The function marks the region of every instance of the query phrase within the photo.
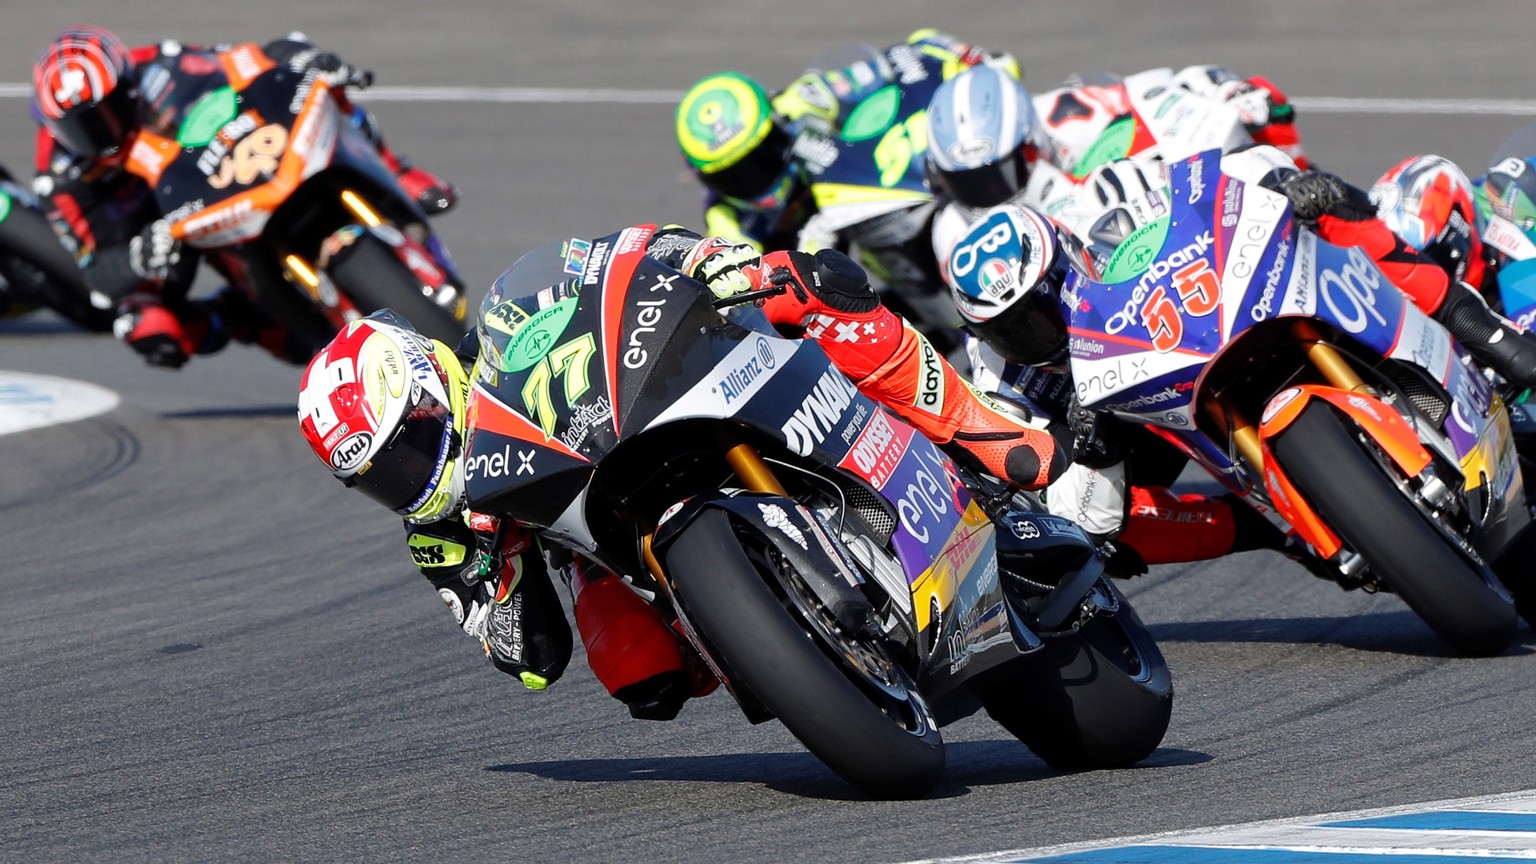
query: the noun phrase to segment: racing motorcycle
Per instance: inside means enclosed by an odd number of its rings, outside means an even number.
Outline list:
[[[96,332],[110,332],[113,318],[109,311],[97,309],[90,303],[89,294],[75,259],[61,243],[45,215],[40,202],[30,189],[17,182],[6,169],[0,166],[0,278],[0,317],[16,317],[42,307],[50,308],[81,327]]]
[[[798,131],[793,151],[806,167],[816,211],[801,232],[799,248],[813,252],[822,247],[857,248],[856,256],[880,285],[883,302],[911,322],[945,354],[957,346],[960,320],[946,293],[932,245],[932,225],[938,208],[925,180],[927,107],[943,79],[943,62],[908,45],[896,45],[882,52],[867,45],[847,47],[822,59],[815,68],[837,70],[853,90],[840,98],[842,114],[836,129],[809,116]]]
[[[1285,196],[1221,173],[1219,150],[1171,163],[1171,215],[1143,225],[1099,261],[1084,255],[1079,262],[1092,278],[1074,275],[1062,295],[1070,323],[1070,364],[1079,402],[1154,430],[1184,450],[1224,485],[1301,541],[1343,588],[1395,592],[1442,638],[1460,652],[1477,656],[1501,652],[1514,637],[1517,613],[1494,568],[1529,529],[1532,519],[1506,405],[1489,380],[1444,328],[1412,304],[1360,249],[1335,247],[1295,221]],[[973,226],[956,250],[957,288],[981,296],[1006,290],[1019,276],[1020,244],[1006,213],[997,212]]]
[[[841,778],[874,798],[921,797],[938,782],[945,762],[940,727],[982,708],[1053,767],[1072,769],[1127,765],[1150,755],[1166,731],[1172,700],[1171,676],[1160,652],[1082,531],[985,478],[969,475],[920,434],[858,392],[813,341],[782,339],[751,304],[760,292],[716,302],[706,287],[644,255],[652,225],[595,240],[547,244],[525,255],[494,286],[481,305],[464,462],[471,508],[537,526],[545,538],[620,573],[684,635],[754,724],[776,718]]]
[[[426,215],[405,195],[371,143],[315,71],[300,73],[274,62],[252,42],[212,55],[185,55],[166,81],[158,82],[154,113],[147,117],[129,154],[128,169],[147,180],[176,239],[204,253],[212,266],[311,350],[318,350],[348,321],[381,308],[393,308],[429,336],[454,344],[463,333],[466,301],[462,285],[445,247],[427,225]]]

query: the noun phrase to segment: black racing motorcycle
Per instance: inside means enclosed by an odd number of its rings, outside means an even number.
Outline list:
[[[89,293],[75,259],[62,244],[49,222],[37,197],[26,187],[15,180],[5,168],[0,167],[0,279],[0,317],[15,317],[42,308],[49,308],[81,327],[96,332],[109,332],[114,318],[109,311],[95,308],[90,302]]]
[[[466,481],[471,508],[537,526],[545,537],[620,574],[680,629],[754,724],[776,718],[842,778],[872,798],[923,796],[938,783],[945,763],[940,727],[982,708],[1053,767],[1069,770],[1129,765],[1153,753],[1166,731],[1172,703],[1171,676],[1160,651],[1126,599],[1107,578],[1095,547],[1074,523],[1042,512],[1037,503],[956,465],[931,442],[856,390],[813,341],[781,339],[745,296],[719,302],[700,284],[643,254],[653,227],[640,227],[596,240],[546,244],[522,257],[485,298],[477,324],[481,345],[467,414]]]

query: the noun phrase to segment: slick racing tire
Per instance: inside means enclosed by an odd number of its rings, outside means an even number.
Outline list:
[[[17,201],[12,201],[10,211],[0,222],[0,271],[8,285],[7,290],[16,300],[47,306],[82,328],[96,332],[110,332],[115,315],[112,310],[98,309],[91,305],[83,276],[74,258],[61,244],[57,235],[43,215]]]
[[[844,644],[832,645],[820,625],[806,620],[802,598],[787,597],[782,573],[769,572],[783,565],[769,543],[743,528],[740,534],[726,513],[708,509],[680,533],[665,553],[667,569],[684,612],[725,668],[734,688],[745,688],[815,755],[848,783],[874,799],[918,798],[937,785],[945,765],[943,743],[935,721],[909,677],[873,642],[858,645],[859,634],[844,634]]]
[[[453,310],[440,306],[422,292],[422,283],[405,265],[386,242],[366,230],[350,245],[334,256],[327,266],[327,272],[340,291],[365,315],[387,307],[405,318],[422,334],[455,347],[466,332],[466,325],[456,317]]]
[[[1117,613],[1094,617],[1076,631],[1046,636],[1044,650],[1009,663],[983,689],[983,701],[988,714],[1055,770],[1070,771],[1131,766],[1153,753],[1164,737],[1170,721],[1173,699],[1172,676],[1161,651],[1127,600],[1108,579],[1101,579],[1097,586],[1119,602]]]
[[[1499,586],[1489,584],[1477,568],[1459,553],[1393,479],[1387,461],[1373,456],[1347,423],[1323,402],[1313,402],[1271,444],[1275,457],[1300,493],[1339,537],[1364,558],[1374,572],[1451,647],[1464,655],[1483,656],[1501,653],[1513,640],[1517,625],[1516,608]]]

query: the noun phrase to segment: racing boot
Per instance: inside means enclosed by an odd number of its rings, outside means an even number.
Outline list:
[[[161,297],[148,293],[136,293],[122,299],[117,306],[117,316],[113,324],[114,335],[143,357],[150,366],[175,369],[184,365],[193,354],[210,354],[222,349],[229,342],[229,335],[220,322],[203,304],[196,302],[179,303],[174,313]]]
[[[1536,388],[1536,336],[1518,329],[1510,322],[1492,311],[1478,293],[1464,283],[1455,283],[1448,290],[1444,300],[1432,314],[1474,358],[1519,388],[1526,389]]]
[[[695,653],[663,620],[660,614],[614,574],[577,558],[570,569],[577,628],[587,653],[589,666],[611,695],[625,703],[634,719],[669,720],[675,718],[688,698],[709,694],[718,682]]]
[[[453,207],[459,196],[458,188],[445,179],[413,165],[406,157],[396,152],[385,143],[377,120],[373,114],[360,106],[353,106],[353,123],[374,145],[385,164],[395,175],[407,197],[414,201],[429,215],[446,212]]]
[[[881,304],[860,265],[836,250],[820,250],[813,256],[800,251],[773,252],[761,257],[751,281],[758,286],[779,286],[785,291],[763,301],[763,310],[776,326],[797,330],[818,342],[838,368],[864,393],[907,421],[959,461],[1030,490],[1043,487],[1066,467],[1066,459],[1041,419],[1030,417],[1022,406],[1005,405],[970,386],[925,336]]]

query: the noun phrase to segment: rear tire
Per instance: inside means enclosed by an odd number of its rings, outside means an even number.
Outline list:
[[[684,611],[730,674],[733,686],[744,687],[782,722],[809,750],[847,782],[874,799],[915,798],[927,794],[939,782],[945,763],[942,738],[921,696],[902,672],[908,703],[904,712],[899,699],[887,701],[888,713],[873,701],[876,697],[851,679],[854,673],[839,661],[766,581],[778,578],[762,572],[742,548],[753,536],[738,537],[730,517],[720,510],[707,510],[682,531],[665,553],[667,568]]]
[[[422,283],[394,253],[391,246],[365,230],[353,243],[333,256],[326,270],[340,291],[365,315],[388,307],[409,321],[420,333],[455,347],[466,331],[465,324],[455,316],[454,311],[440,306],[422,292]]]
[[[1173,700],[1171,672],[1151,635],[1119,590],[1106,579],[1099,584],[1122,604],[1116,615],[1095,617],[1076,632],[1046,638],[1043,651],[1021,658],[1009,667],[1008,679],[990,682],[983,698],[987,713],[1053,768],[1064,771],[1124,767],[1140,761],[1155,751],[1169,726]]]
[[[1292,482],[1323,519],[1442,638],[1460,653],[1477,657],[1501,653],[1514,639],[1517,623],[1515,606],[1484,580],[1475,567],[1441,537],[1437,529],[1357,441],[1351,429],[1326,403],[1314,402],[1271,442],[1272,450]]]
[[[15,260],[0,268],[16,298],[45,305],[81,327],[94,332],[110,332],[115,315],[112,310],[97,309],[90,304],[89,293],[77,262],[63,246],[45,216],[13,199],[9,213],[0,223],[0,254]]]

